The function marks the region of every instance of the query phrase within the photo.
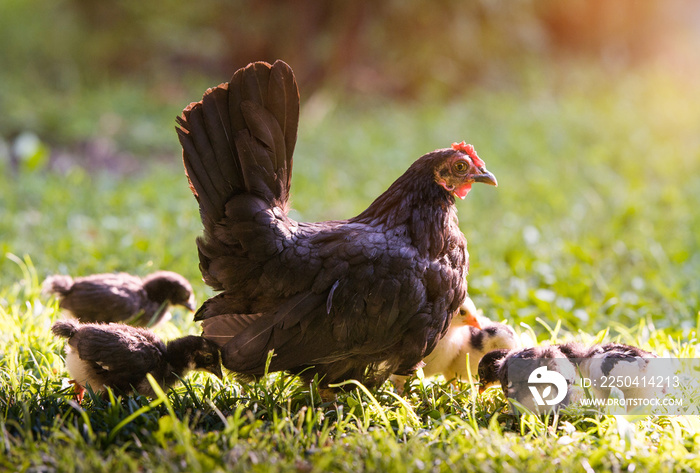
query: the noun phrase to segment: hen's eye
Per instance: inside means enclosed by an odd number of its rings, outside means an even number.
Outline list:
[[[468,165],[463,161],[457,161],[453,166],[454,171],[458,173],[463,173],[467,171],[468,167]]]

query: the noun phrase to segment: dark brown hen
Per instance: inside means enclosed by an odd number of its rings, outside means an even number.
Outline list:
[[[189,105],[178,120],[185,168],[193,192],[199,203],[205,233],[197,241],[202,274],[209,285],[223,292],[205,302],[195,316],[203,322],[204,336],[221,345],[225,367],[244,376],[263,375],[269,350],[275,350],[269,369],[302,373],[307,380],[318,374],[324,385],[354,378],[372,386],[382,382],[392,373],[409,374],[434,347],[466,296],[467,251],[465,238],[458,228],[454,196],[465,197],[474,182],[497,183],[469,144],[461,143],[423,155],[360,215],[351,219],[316,223],[296,222],[287,216],[293,152],[295,146],[299,111],[299,96],[293,72],[283,61],[271,65],[259,61],[236,72],[230,82],[208,90],[201,101]]]

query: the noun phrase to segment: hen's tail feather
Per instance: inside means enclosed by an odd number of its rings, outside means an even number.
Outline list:
[[[178,119],[178,135],[183,148],[183,160],[191,188],[200,205],[200,210],[206,233],[211,233],[213,227],[225,214],[226,203],[238,193],[252,193],[263,199],[271,206],[286,207],[291,175],[292,155],[296,141],[299,110],[299,96],[292,69],[281,60],[272,65],[258,62],[237,71],[229,83],[208,90],[201,101],[189,105]]]
[[[68,339],[70,339],[78,330],[79,325],[78,322],[71,320],[61,320],[54,323],[51,328],[52,333],[57,336]]]
[[[242,187],[241,170],[236,160],[230,158],[235,155],[230,127],[231,119],[228,104],[229,89],[228,84],[221,84],[218,88],[208,90],[202,100],[203,116],[207,129],[212,131],[208,134],[216,157],[216,163],[219,169],[215,169],[226,181],[227,186],[223,187],[223,192]]]
[[[235,130],[243,129],[245,125],[240,109],[237,107],[244,101],[250,101],[262,104],[266,102],[271,67],[268,63],[256,62],[236,72],[230,82],[231,86],[231,91],[229,107]]]
[[[297,86],[292,71],[286,64],[282,63],[285,67],[273,67],[270,79],[268,95],[268,100],[270,104],[269,109],[274,114],[277,121],[282,127],[285,141],[286,157],[288,163],[285,189],[289,189],[289,185],[291,174],[293,154],[296,142],[299,116],[299,96]]]
[[[182,128],[177,129],[183,149],[183,160],[190,186],[199,203],[201,216],[206,227],[223,216],[224,197],[218,192],[216,184],[217,176],[221,176],[215,155],[206,132],[200,132],[206,128],[200,103],[190,105],[185,111],[183,117],[177,120]]]

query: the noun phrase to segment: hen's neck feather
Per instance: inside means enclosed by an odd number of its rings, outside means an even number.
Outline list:
[[[400,177],[364,211],[351,221],[372,225],[382,225],[388,229],[406,225],[411,240],[420,253],[435,258],[448,253],[452,232],[459,231],[454,203],[455,197],[436,184],[431,170],[424,167],[413,166]]]

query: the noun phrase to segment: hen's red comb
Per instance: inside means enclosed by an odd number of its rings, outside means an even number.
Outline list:
[[[455,142],[452,144],[452,148],[457,151],[461,151],[467,154],[472,160],[475,166],[480,167],[484,167],[485,163],[479,158],[473,146],[473,145],[465,143],[465,140],[460,143]]]

